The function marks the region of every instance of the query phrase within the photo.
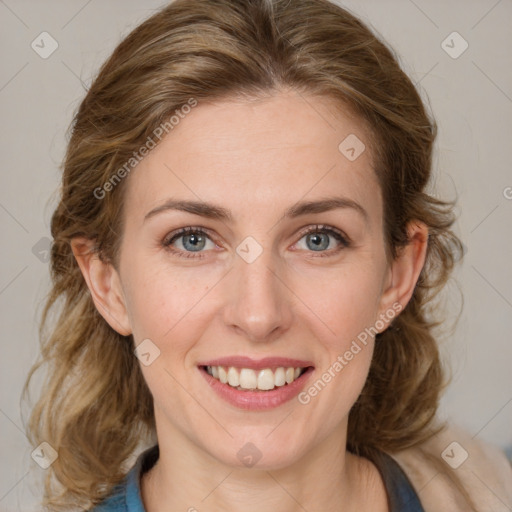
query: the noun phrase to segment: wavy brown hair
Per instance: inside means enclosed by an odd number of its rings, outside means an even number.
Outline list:
[[[437,323],[432,300],[447,281],[462,252],[461,243],[451,229],[454,221],[453,204],[427,194],[437,125],[428,113],[413,83],[402,70],[394,53],[363,23],[346,10],[326,0],[176,0],[135,28],[118,46],[100,70],[75,115],[64,161],[60,201],[52,217],[51,273],[53,285],[45,304],[40,327],[41,357],[31,369],[22,394],[26,393],[34,372],[44,365],[47,369],[46,381],[29,419],[27,433],[34,446],[45,440],[58,451],[58,458],[47,471],[44,506],[52,510],[69,510],[71,506],[86,507],[99,502],[124,476],[142,441],[148,442],[155,433],[152,396],[141,373],[131,336],[124,337],[113,330],[97,311],[71,249],[70,240],[81,235],[93,240],[100,257],[116,265],[122,230],[123,196],[127,179],[122,179],[99,200],[94,192],[108,182],[163,122],[192,98],[197,101],[236,98],[256,98],[286,88],[301,94],[314,94],[333,99],[341,109],[350,108],[368,128],[372,159],[384,199],[384,229],[388,256],[394,259],[408,242],[406,225],[412,220],[424,222],[429,228],[427,259],[411,299],[389,329],[378,335],[367,383],[349,415],[348,449],[365,456],[377,450],[392,453],[419,443],[432,434],[432,425],[445,379],[433,330]]]

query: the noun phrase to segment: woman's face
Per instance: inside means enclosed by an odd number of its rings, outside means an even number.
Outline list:
[[[124,204],[125,222],[118,269],[126,322],[141,350],[141,367],[154,401],[159,441],[177,438],[227,464],[279,468],[298,461],[323,444],[332,448],[333,435],[343,443],[349,412],[365,384],[373,350],[373,333],[397,312],[388,289],[392,275],[386,261],[383,233],[383,205],[380,189],[374,172],[362,124],[355,118],[334,111],[334,105],[324,98],[282,92],[264,100],[199,103],[139,165],[129,176]],[[295,382],[284,384],[295,372],[286,368],[308,368]],[[267,390],[236,390],[239,385],[250,388],[258,384]],[[214,366],[214,377],[207,374],[204,365]],[[222,366],[227,373],[228,383],[223,382]]]

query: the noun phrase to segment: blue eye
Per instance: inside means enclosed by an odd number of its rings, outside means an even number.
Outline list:
[[[349,247],[350,243],[346,237],[337,229],[327,226],[321,226],[317,225],[309,228],[304,233],[303,231],[301,241],[304,237],[306,240],[306,249],[320,254],[316,255],[322,257],[331,256],[338,253],[341,249]],[[325,250],[329,248],[330,242],[330,237],[334,238],[338,243],[338,247],[328,251]]]
[[[176,241],[181,239],[184,250],[179,249],[177,250],[173,249],[172,252],[180,257],[194,258],[203,257],[201,254],[195,255],[193,253],[198,253],[204,249],[208,240],[214,245],[207,233],[201,228],[186,227],[181,229],[170,237],[165,238],[163,245],[169,249],[174,243]]]
[[[215,244],[211,239],[208,231],[203,228],[197,227],[185,227],[167,236],[161,244],[178,257],[193,258],[197,259],[205,257],[203,249],[207,248],[207,243],[210,242],[215,249]],[[299,241],[306,238],[306,250],[318,253],[316,256],[324,257],[336,254],[341,250],[350,246],[348,238],[335,228],[328,226],[315,225],[308,228],[302,235]],[[339,245],[333,249],[329,249],[332,236]],[[182,248],[175,248],[175,242],[181,241]]]

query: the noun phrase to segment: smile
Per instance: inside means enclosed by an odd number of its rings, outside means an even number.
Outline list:
[[[290,384],[300,377],[306,370],[306,368],[298,367],[278,367],[273,370],[269,368],[259,370],[255,370],[250,368],[243,368],[216,366],[208,366],[204,367],[208,374],[222,383],[230,386],[238,390],[251,390],[268,391],[272,389]]]
[[[314,367],[311,361],[280,357],[268,357],[258,360],[243,356],[233,356],[200,362],[197,367],[210,389],[215,395],[236,408],[254,411],[268,410],[282,405],[296,397],[312,377],[314,372]]]

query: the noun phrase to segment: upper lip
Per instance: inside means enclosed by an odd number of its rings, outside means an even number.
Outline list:
[[[282,357],[264,357],[266,358],[256,360],[245,356],[233,356],[229,357],[226,357],[214,359],[198,363],[198,366],[220,366],[227,367],[248,368],[258,370],[269,368],[271,369],[281,367],[286,367],[303,368],[313,366],[313,362],[309,361]]]

